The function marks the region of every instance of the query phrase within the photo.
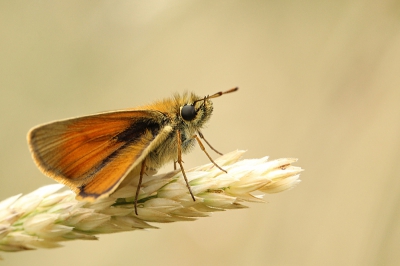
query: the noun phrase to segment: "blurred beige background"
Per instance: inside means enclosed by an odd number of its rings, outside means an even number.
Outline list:
[[[5,260],[4,265],[138,265],[398,265],[400,261],[400,179],[399,175],[400,139],[400,2],[394,1],[159,1],[2,1],[0,11],[0,153],[1,199],[20,193],[27,193],[43,185],[55,182],[40,173],[32,161],[26,143],[26,133],[31,127],[44,122],[103,111],[131,107],[188,90],[204,95],[239,86],[239,92],[216,99],[214,115],[204,132],[207,139],[219,150],[226,152],[236,149],[247,149],[246,158],[269,155],[271,159],[286,157],[299,157],[298,165],[305,169],[300,186],[290,191],[265,197],[269,204],[250,204],[248,209],[219,213],[197,221],[160,225],[160,230],[140,231],[100,236],[100,241],[82,241],[66,242],[64,248],[0,254]],[[208,161],[198,148],[184,159],[188,168]]]

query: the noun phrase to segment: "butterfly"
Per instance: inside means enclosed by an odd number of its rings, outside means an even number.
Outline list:
[[[172,97],[139,107],[123,110],[107,112],[57,121],[35,127],[28,132],[28,142],[32,156],[39,169],[46,175],[71,188],[77,195],[78,200],[92,201],[108,196],[115,191],[127,175],[132,172],[139,175],[139,183],[136,191],[134,204],[137,215],[137,202],[141,184],[146,169],[157,169],[169,162],[173,162],[179,165],[191,196],[195,200],[186,176],[182,161],[182,154],[189,152],[197,142],[210,160],[217,167],[225,171],[215,163],[207,152],[201,140],[205,141],[211,149],[219,153],[207,141],[200,130],[210,118],[213,111],[212,99],[238,90],[237,87],[226,91],[216,93],[210,96],[200,97],[192,93],[176,94]]]

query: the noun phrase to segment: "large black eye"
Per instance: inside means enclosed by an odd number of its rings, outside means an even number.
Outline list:
[[[192,105],[186,105],[182,107],[181,111],[181,115],[184,120],[189,121],[193,120],[195,118],[196,114],[195,107]]]

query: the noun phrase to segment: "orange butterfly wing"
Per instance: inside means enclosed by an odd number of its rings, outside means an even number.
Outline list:
[[[45,174],[68,186],[78,194],[78,198],[90,200],[107,196],[115,190],[129,172],[141,163],[155,145],[163,141],[156,138],[166,138],[166,134],[158,134],[164,130],[167,117],[159,111],[139,110],[128,110],[105,113],[55,122],[37,127],[31,130],[28,135],[28,141],[34,160]]]

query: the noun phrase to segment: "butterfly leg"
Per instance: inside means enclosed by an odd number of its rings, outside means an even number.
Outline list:
[[[198,132],[201,139],[203,139],[212,150],[221,155],[223,155],[222,153],[218,151],[214,148],[213,148],[209,142],[204,138],[204,136],[200,130],[197,130],[197,132]]]
[[[214,162],[210,155],[209,155],[205,149],[205,148],[200,139],[197,135],[194,135],[193,138],[195,138],[197,141],[201,149],[207,156],[212,163],[222,171],[226,173],[227,173],[227,171],[223,169],[218,165]],[[199,131],[200,136],[202,136],[202,135]],[[205,140],[204,137],[203,139]],[[213,149],[211,146],[210,147]]]
[[[146,159],[144,159],[142,163],[140,173],[139,180],[135,196],[134,204],[135,214],[138,215],[137,209],[137,205],[139,193],[142,181],[146,166]]]
[[[179,130],[177,130],[177,141],[178,145],[177,151],[178,155],[177,162],[180,166],[180,168],[184,177],[187,187],[190,193],[193,200],[194,202],[195,200],[195,198],[193,194],[187,179],[186,174],[183,167],[182,160],[182,151],[181,144],[182,146],[181,134]]]

